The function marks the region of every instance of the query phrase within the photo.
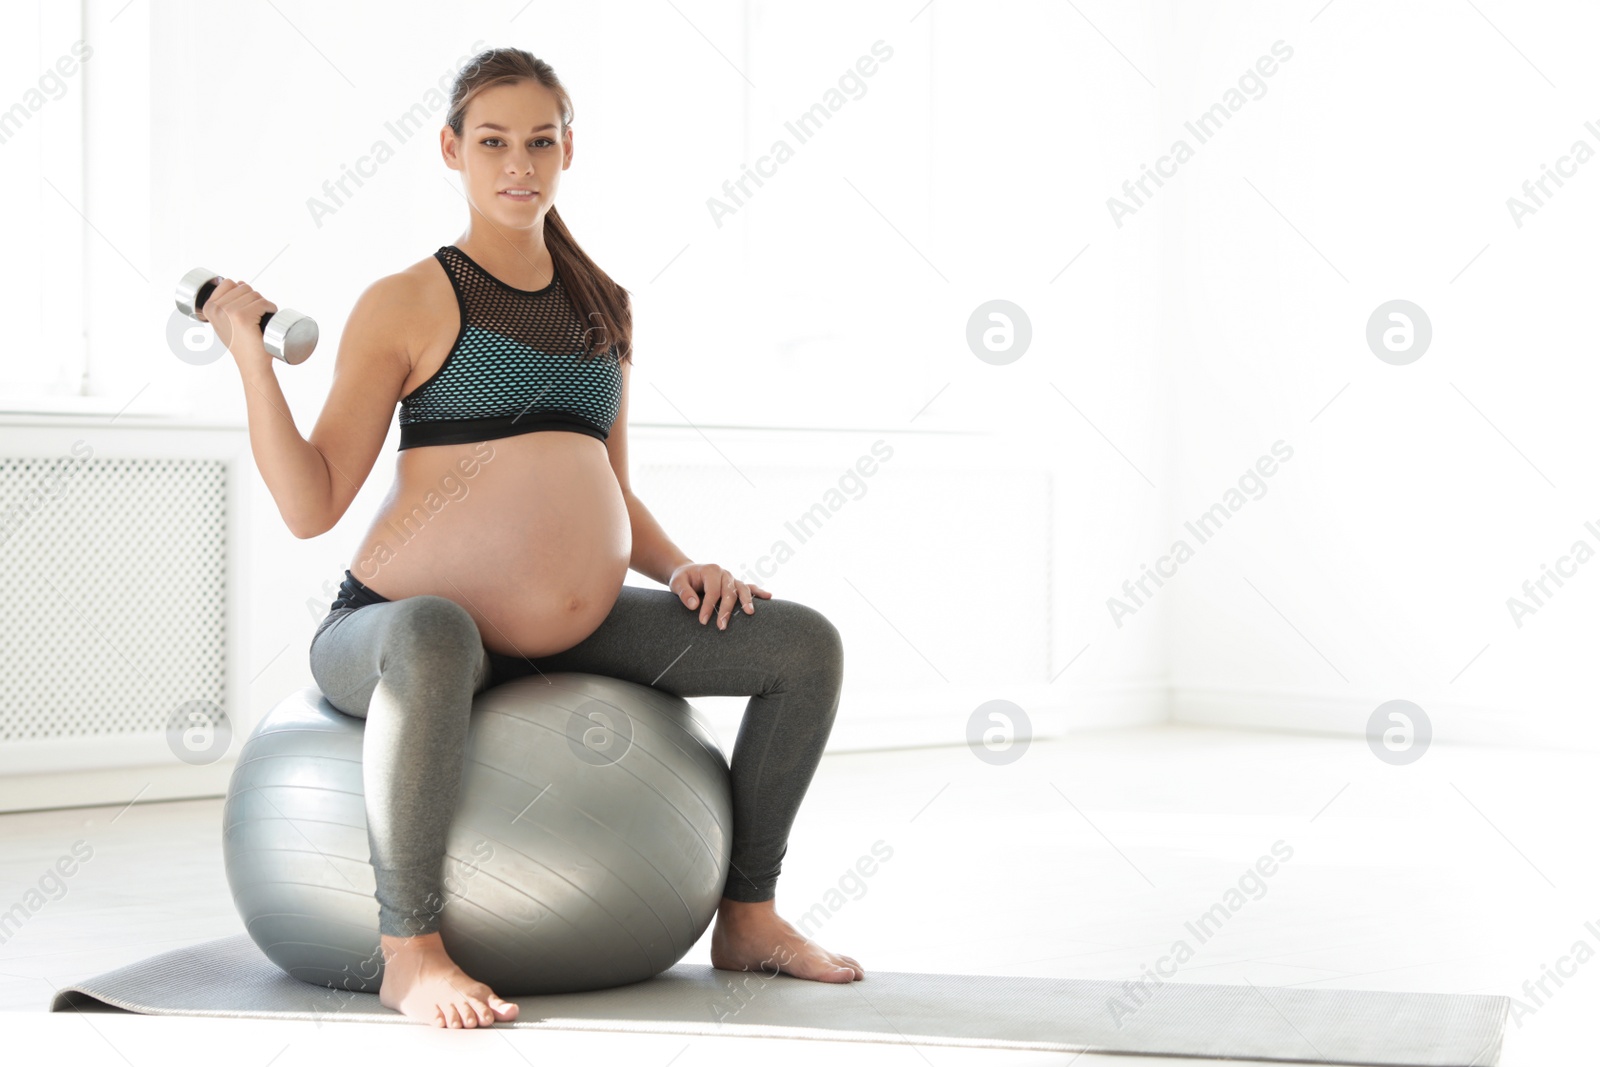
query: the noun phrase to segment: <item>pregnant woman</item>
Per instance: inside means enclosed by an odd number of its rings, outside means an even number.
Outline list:
[[[396,478],[310,645],[310,667],[322,692],[342,713],[365,718],[363,775],[384,968],[381,1003],[429,1025],[469,1028],[515,1018],[517,1007],[454,965],[438,932],[443,852],[458,793],[472,698],[486,688],[532,672],[579,671],[622,678],[682,696],[750,695],[730,761],[733,802],[732,864],[713,930],[711,962],[723,970],[775,968],[802,979],[847,983],[865,977],[857,960],[824,950],[776,914],[774,889],[798,807],[814,775],[835,717],[842,680],[841,637],[824,615],[685,556],[629,488],[626,434],[632,327],[628,297],[580,248],[553,207],[560,179],[573,160],[570,99],[547,62],[508,47],[478,54],[457,77],[440,143],[444,162],[460,173],[470,212],[464,235],[411,267],[371,284],[353,307],[338,353],[329,397],[308,441],[296,429],[256,323],[276,306],[243,283],[222,280],[204,308],[243,375],[253,455],[284,519],[297,538],[315,537],[336,526],[374,465],[397,403],[401,428]],[[624,586],[629,567],[668,588]]]

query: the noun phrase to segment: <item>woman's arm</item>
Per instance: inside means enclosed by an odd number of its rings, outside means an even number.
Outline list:
[[[369,286],[358,299],[341,336],[329,395],[310,437],[301,437],[262,341],[255,304],[235,332],[232,312],[219,331],[239,365],[246,398],[248,433],[254,461],[288,528],[299,539],[313,538],[327,531],[339,520],[373,468],[411,366],[403,332],[404,310],[417,304],[408,281],[393,275]],[[227,281],[216,290],[225,296],[215,310],[246,306],[246,292]],[[213,309],[214,294],[205,307]]]
[[[693,561],[671,541],[644,503],[629,490],[625,489],[624,496],[632,530],[632,554],[630,560],[630,568],[666,586],[670,585],[671,574],[681,565]]]
[[[670,588],[672,572],[678,567],[692,560],[671,541],[644,503],[633,494],[629,480],[628,443],[628,407],[632,362],[626,359],[619,364],[622,381],[618,411],[605,442],[609,461],[626,504],[632,533],[631,569]]]

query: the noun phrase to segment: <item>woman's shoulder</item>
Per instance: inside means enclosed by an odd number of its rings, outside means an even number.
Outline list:
[[[453,306],[453,297],[448,279],[436,257],[430,255],[378,278],[368,286],[365,295],[400,313],[409,312],[430,313],[442,300]]]
[[[382,276],[371,282],[358,297],[350,317],[367,323],[366,328],[380,331],[393,338],[398,346],[403,347],[413,367],[442,344],[448,347],[447,333],[453,337],[456,309],[455,298],[450,283],[437,260],[429,256]]]

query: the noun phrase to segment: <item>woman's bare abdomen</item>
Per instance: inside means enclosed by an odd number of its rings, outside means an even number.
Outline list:
[[[488,650],[535,658],[570,648],[594,631],[616,603],[631,557],[631,529],[626,506],[602,440],[570,431],[536,431],[470,444],[415,447],[398,453],[396,480],[348,568],[355,577],[389,600],[430,593],[456,601],[472,615]]]

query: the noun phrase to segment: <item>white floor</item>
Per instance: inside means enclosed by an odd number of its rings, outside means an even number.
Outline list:
[[[1435,745],[1417,764],[1395,768],[1376,759],[1361,740],[1169,727],[1076,735],[1034,745],[1013,765],[988,766],[963,747],[826,756],[794,831],[777,907],[793,921],[840,886],[843,902],[812,935],[877,969],[1123,979],[1137,976],[1183,938],[1196,952],[1170,981],[1507,994],[1531,1008],[1508,1026],[1504,1065],[1595,1062],[1594,1018],[1599,1005],[1600,891],[1593,818],[1600,754]],[[577,1057],[680,1066],[741,1060],[893,1064],[1219,1064],[1224,1061],[1060,1055],[824,1042],[451,1031],[371,1024],[327,1025],[43,1012],[55,987],[176,946],[242,932],[221,868],[220,799],[0,815],[0,878],[7,908],[81,837],[95,853],[0,950],[0,1004],[10,1011],[6,1053],[34,1044],[60,1063],[210,1064],[223,1052],[231,1066],[347,1061],[384,1054],[409,1063],[465,1050],[483,1064],[562,1063]],[[1211,907],[1278,841],[1293,852],[1203,944],[1184,925]],[[849,872],[881,840],[894,855],[855,887]],[[1568,974],[1533,1001],[1522,985],[1545,976],[1545,966]],[[708,936],[686,959],[708,963]]]

